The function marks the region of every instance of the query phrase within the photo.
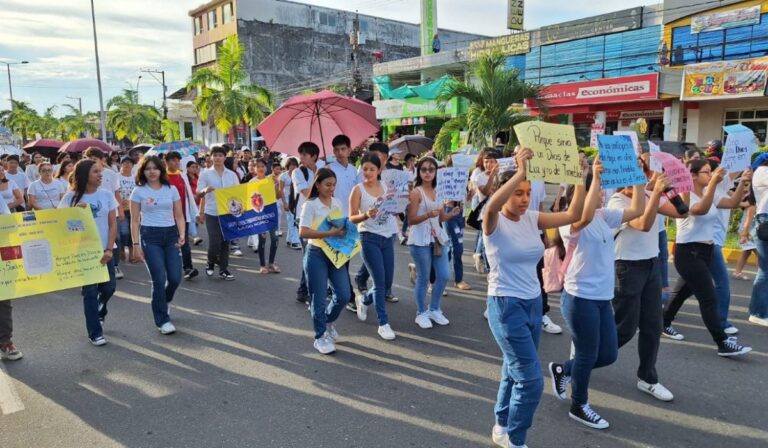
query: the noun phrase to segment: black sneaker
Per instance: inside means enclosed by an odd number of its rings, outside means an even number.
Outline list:
[[[215,265],[212,263],[208,263],[205,270],[207,276],[213,276],[215,271]]]
[[[219,275],[222,280],[231,281],[235,279],[234,275],[233,275],[227,270],[221,270],[219,274]]]
[[[296,300],[296,301],[301,303],[308,304],[309,302],[309,295],[305,293],[297,293]]]
[[[730,357],[743,355],[750,352],[752,349],[751,347],[739,345],[735,337],[730,337],[718,344],[718,355],[724,357]]]
[[[391,294],[389,294],[385,296],[385,297],[386,302],[393,303],[397,303],[399,302],[399,298]]]
[[[663,335],[673,340],[677,340],[679,341],[684,340],[684,336],[680,333],[675,330],[671,325],[669,325],[663,328],[662,336]]]
[[[609,423],[605,420],[596,412],[591,407],[588,403],[580,406],[575,404],[571,405],[569,417],[589,427],[597,429],[605,429],[609,427]]]
[[[195,268],[185,270],[184,277],[187,281],[199,275],[199,271]]]
[[[567,396],[567,385],[570,381],[571,377],[564,374],[563,365],[552,362],[549,365],[552,388],[553,392],[558,399],[565,400]]]

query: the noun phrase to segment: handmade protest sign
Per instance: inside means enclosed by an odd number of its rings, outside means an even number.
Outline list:
[[[678,194],[693,191],[693,183],[691,174],[687,167],[682,163],[683,162],[672,155],[664,152],[651,152],[651,158],[659,161],[663,168],[663,172],[671,183]]]
[[[502,174],[506,172],[513,171],[517,170],[517,165],[515,159],[512,157],[497,159],[498,169],[498,174]]]
[[[215,190],[214,195],[216,199],[221,229],[225,241],[230,241],[239,238],[266,232],[277,227],[277,220],[278,212],[274,182],[272,178],[268,178],[261,180]]]
[[[404,171],[392,169],[382,171],[381,180],[385,189],[385,198],[379,209],[380,212],[395,214],[403,213],[408,205],[409,199],[409,175]]]
[[[477,157],[476,155],[472,156],[472,155],[456,153],[451,155],[453,167],[463,169],[467,171],[474,167]]]
[[[598,140],[599,157],[605,168],[601,178],[601,184],[603,188],[609,188],[614,189],[629,186],[637,185],[646,183],[647,179],[643,173],[638,163],[631,139],[627,136],[605,135],[599,135]]]
[[[752,155],[758,150],[753,131],[747,128],[747,130],[728,134],[722,161],[721,165],[727,172],[738,172],[746,169],[750,166]]]
[[[563,183],[579,185],[583,184],[576,140],[573,126],[555,124],[538,121],[531,121],[518,124],[513,128],[522,146],[529,148],[533,151],[533,158],[528,162],[527,175],[528,180],[543,180],[550,183]]]
[[[440,203],[447,201],[457,201],[461,202],[465,201],[467,193],[468,171],[455,167],[439,169],[437,173],[437,198]]]
[[[45,210],[0,215],[0,301],[40,294],[87,285],[102,283],[110,280],[106,266],[99,262],[105,252],[90,208],[74,207],[70,208]]]
[[[752,129],[742,124],[735,124],[733,125],[723,126],[723,130],[728,134],[733,134],[743,132],[753,132]]]
[[[316,221],[312,224],[312,228],[321,231],[327,231],[334,227],[345,227],[345,232],[342,236],[334,237],[330,237],[320,240],[313,240],[313,244],[315,244],[322,249],[324,253],[337,269],[344,265],[361,250],[360,236],[356,226],[338,209],[333,209],[326,218],[320,219]]]
[[[614,131],[613,134],[615,136],[628,136],[631,140],[637,156],[641,156],[639,155],[642,154],[642,148],[639,141],[637,133],[634,131]]]
[[[663,167],[658,159],[650,156],[650,170],[661,173],[663,169]],[[661,152],[660,147],[653,142],[649,141],[648,143],[649,149],[650,154]]]

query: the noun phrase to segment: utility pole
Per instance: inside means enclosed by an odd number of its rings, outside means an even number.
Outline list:
[[[82,98],[80,97],[73,97],[67,96],[66,98],[79,101],[78,102],[78,103],[80,115],[82,115],[83,111],[82,110]]]
[[[101,136],[103,141],[107,143],[106,122],[106,113],[104,109],[102,86],[100,72],[100,68],[97,37],[95,15],[94,0],[91,0],[92,23],[93,29],[94,46],[95,54],[97,77],[100,110]]]
[[[165,80],[165,70],[147,69],[142,69],[139,71],[149,74],[162,85],[163,91],[163,115],[164,119],[167,119],[168,110],[167,105],[167,88]],[[158,80],[153,74],[161,74],[161,80]]]
[[[353,21],[353,29],[352,34],[350,37],[350,42],[352,46],[353,74],[352,95],[356,99],[362,90],[362,77],[360,73],[359,58],[360,53],[359,50],[360,24],[358,11],[356,11],[354,20]]]
[[[13,65],[28,64],[28,61],[24,60],[25,61],[17,62],[10,62],[12,63],[5,62],[1,62],[6,65],[8,78],[9,94],[11,105],[11,110],[14,110],[14,107],[12,85],[11,76],[10,65]]]

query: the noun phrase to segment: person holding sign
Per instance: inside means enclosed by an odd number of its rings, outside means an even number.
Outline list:
[[[169,306],[182,279],[182,261],[180,248],[185,244],[185,220],[179,191],[171,185],[167,175],[166,166],[158,156],[143,157],[139,165],[136,180],[136,187],[130,197],[131,230],[135,257],[139,262],[144,261],[152,280],[151,295],[152,299],[151,304],[155,324],[162,335],[174,334],[176,330],[169,317]]]
[[[317,169],[311,189],[301,211],[299,236],[307,241],[307,249],[304,257],[303,264],[310,300],[310,307],[315,335],[314,348],[322,354],[330,354],[336,351],[335,342],[339,335],[334,324],[352,294],[349,287],[348,263],[337,268],[320,247],[317,242],[329,237],[343,236],[346,231],[344,227],[331,226],[331,230],[321,231],[315,229],[317,223],[327,219],[334,210],[342,210],[341,201],[334,197],[336,177],[333,171],[327,168]],[[333,292],[331,303],[326,303],[327,289],[329,282]]]
[[[751,178],[751,171],[746,171],[740,181],[735,193],[729,197],[718,192],[718,186],[727,175],[721,167],[713,171],[708,160],[692,160],[688,165],[693,178],[694,191],[684,194],[683,198],[689,205],[690,212],[687,218],[677,220],[676,246],[674,263],[680,277],[671,297],[664,309],[663,335],[675,340],[681,340],[685,338],[673,328],[672,322],[687,297],[693,292],[699,302],[700,312],[706,326],[718,348],[717,355],[725,357],[739,356],[752,351],[751,347],[739,345],[735,337],[729,337],[722,326],[718,309],[718,301],[710,268],[712,263],[717,222],[719,218],[718,208],[732,208],[738,206]]]
[[[255,251],[259,253],[260,267],[259,273],[264,274],[273,273],[278,274],[281,272],[279,268],[275,263],[276,252],[279,244],[277,233],[279,226],[266,232],[258,234],[258,247]],[[248,182],[256,182],[267,178],[267,162],[261,158],[255,158],[250,160],[248,165],[249,171],[252,177]],[[267,234],[269,234],[270,243],[269,250],[269,263],[267,266],[266,247]],[[275,189],[278,200],[281,196],[281,191],[277,183]]]
[[[618,350],[617,333],[611,301],[614,297],[615,270],[614,261],[614,229],[641,216],[645,208],[644,184],[634,186],[630,206],[622,210],[601,208],[602,200],[602,175],[605,168],[598,157],[593,164],[592,178],[585,181],[589,189],[581,219],[574,224],[560,227],[560,232],[569,252],[564,263],[567,267],[564,282],[564,290],[561,296],[561,310],[571,332],[576,356],[560,364],[554,362],[549,364],[553,391],[557,399],[566,400],[566,384],[572,383],[571,403],[569,417],[591,428],[606,429],[610,424],[592,409],[588,401],[588,388],[592,370],[610,365],[616,360]]]
[[[410,226],[408,244],[416,269],[416,279],[415,296],[417,307],[417,315],[415,321],[422,329],[432,328],[433,321],[439,325],[448,325],[449,321],[444,315],[440,307],[441,298],[447,282],[449,273],[447,244],[451,242],[441,223],[449,220],[463,212],[460,207],[455,207],[447,213],[437,199],[437,173],[438,163],[434,158],[426,157],[417,162],[417,175],[414,189],[410,194],[410,202],[408,208],[408,219]],[[428,310],[425,302],[431,268],[435,273],[435,280],[432,288],[431,299]]]
[[[12,340],[13,325],[11,300],[2,300],[0,303],[0,359],[11,361],[15,361],[23,358],[23,354],[15,345]],[[8,215],[12,213],[4,201],[0,201],[0,215]]]
[[[394,275],[394,237],[397,227],[394,216],[380,211],[378,207],[386,193],[384,186],[378,179],[381,168],[380,158],[375,154],[369,153],[363,156],[361,163],[363,182],[353,187],[349,200],[350,220],[357,225],[361,236],[363,261],[373,281],[373,288],[356,295],[356,312],[359,319],[364,322],[367,317],[367,307],[374,302],[378,321],[378,333],[384,340],[393,340],[396,336],[391,328],[386,311],[386,290],[391,286]]]
[[[107,314],[107,304],[114,293],[116,288],[116,282],[112,249],[115,245],[117,234],[117,216],[118,204],[114,194],[110,191],[101,189],[103,168],[100,163],[85,159],[77,163],[71,178],[72,190],[66,193],[59,204],[58,208],[79,207],[90,209],[95,220],[104,249],[104,254],[100,263],[106,266],[109,274],[109,280],[103,283],[83,286],[82,291],[85,318],[88,337],[92,344],[96,346],[104,346],[107,342],[103,335],[103,330],[102,326]]]

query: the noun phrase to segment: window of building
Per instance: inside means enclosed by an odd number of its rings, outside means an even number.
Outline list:
[[[228,23],[233,20],[233,5],[232,3],[228,3],[222,6],[222,23],[224,24]]]
[[[319,19],[320,25],[331,27],[335,27],[336,25],[336,17],[332,13],[320,12],[319,13]]]
[[[215,61],[217,57],[217,43],[214,43],[195,49],[195,65],[198,65],[213,61]]]
[[[197,35],[201,34],[203,30],[202,29],[202,16],[198,16],[193,19],[194,29],[194,34]]]
[[[731,110],[725,112],[724,121],[725,126],[741,124],[751,129],[758,140],[760,145],[765,145],[768,134],[768,110],[763,109],[759,110]],[[727,139],[727,134],[723,133],[721,139],[724,143]]]
[[[190,140],[194,140],[194,127],[192,122],[183,122],[183,139]]]
[[[217,21],[216,10],[212,10],[207,13],[208,23],[208,30],[211,30],[217,27]]]
[[[760,23],[753,25],[721,30],[692,34],[690,26],[677,27],[672,30],[671,65],[681,65],[694,63],[752,58],[768,55],[768,14],[762,14]]]

